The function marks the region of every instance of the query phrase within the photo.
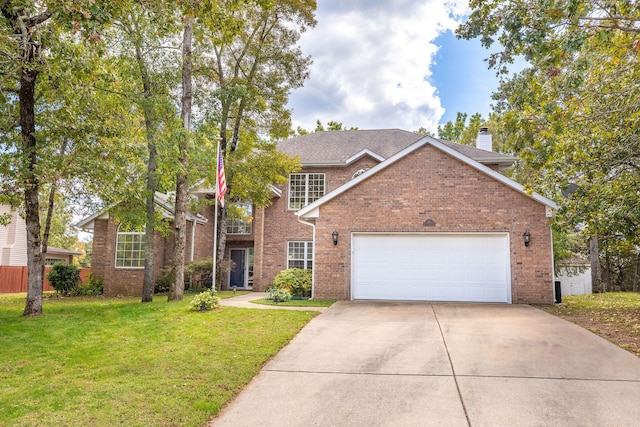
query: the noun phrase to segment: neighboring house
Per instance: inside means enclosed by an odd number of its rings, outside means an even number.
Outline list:
[[[290,175],[287,185],[275,189],[272,206],[256,210],[249,202],[243,206],[253,221],[235,221],[228,226],[225,259],[233,260],[235,267],[224,279],[224,288],[265,290],[279,271],[291,267],[313,269],[313,294],[314,298],[500,302],[507,303],[553,303],[553,269],[549,218],[556,204],[538,194],[528,194],[521,186],[501,173],[515,161],[513,157],[491,152],[490,134],[482,131],[478,141],[484,149],[461,145],[401,130],[355,130],[318,132],[279,142],[278,149],[287,154],[300,157],[302,171]],[[94,228],[94,277],[104,279],[106,294],[139,293],[142,285],[142,263],[121,265],[114,249],[124,237],[109,214],[99,213],[82,222],[83,228]],[[207,226],[201,225],[191,246],[194,258],[212,256],[213,220]],[[156,254],[171,246],[170,239],[156,238]],[[167,263],[166,257],[156,259],[156,275]],[[211,207],[201,213],[203,217],[213,218]],[[525,246],[524,233],[531,237]]]
[[[10,223],[6,226],[0,225],[0,266],[27,266],[27,237],[25,220],[20,216],[18,212],[7,205],[0,204],[0,215],[8,214],[10,218]],[[72,263],[73,257],[82,254],[79,252],[48,246],[45,258],[45,265],[52,265],[57,262]]]

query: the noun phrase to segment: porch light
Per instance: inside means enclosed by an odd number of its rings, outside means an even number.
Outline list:
[[[529,231],[527,229],[523,234],[523,238],[525,246],[529,246],[531,238],[531,235]]]
[[[332,232],[332,236],[333,244],[336,245],[337,245],[338,241],[338,234],[337,230],[335,230]]]

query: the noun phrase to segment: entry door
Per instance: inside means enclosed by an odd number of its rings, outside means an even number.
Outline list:
[[[229,288],[250,288],[253,283],[253,248],[247,249],[230,249],[230,256],[231,260],[234,264],[234,268],[230,271],[229,282]]]

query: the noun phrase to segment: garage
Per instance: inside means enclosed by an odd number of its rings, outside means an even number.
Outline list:
[[[354,233],[352,237],[352,298],[358,300],[396,300],[511,303],[510,278],[509,238],[508,233],[414,233],[410,234]]]

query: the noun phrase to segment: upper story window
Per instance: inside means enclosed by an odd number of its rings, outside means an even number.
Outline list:
[[[118,229],[116,241],[116,251],[115,268],[144,268],[145,236],[144,230],[140,231],[132,230],[130,228],[120,225]]]
[[[325,192],[325,174],[321,173],[298,173],[289,175],[289,209],[299,209],[307,205],[324,196]]]
[[[239,217],[229,219],[227,227],[227,234],[252,234],[252,220],[253,222],[252,203],[249,201],[243,201],[241,202],[235,203],[235,207],[238,211]]]

